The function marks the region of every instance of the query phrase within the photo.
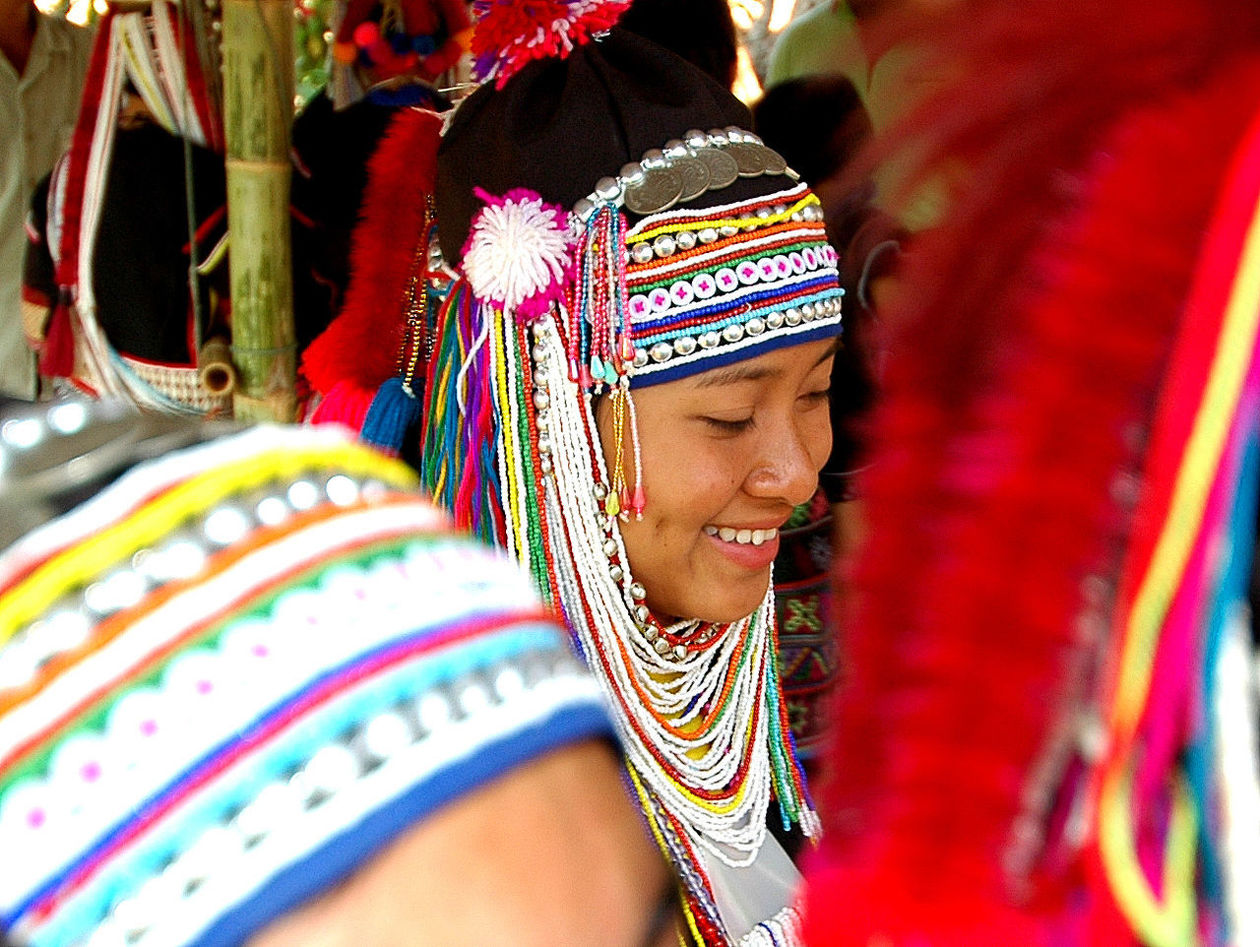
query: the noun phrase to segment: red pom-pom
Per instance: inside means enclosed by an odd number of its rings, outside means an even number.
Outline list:
[[[630,0],[479,0],[475,4],[477,22],[471,44],[475,76],[482,81],[494,78],[497,88],[501,88],[511,76],[533,60],[547,58],[565,58],[578,46],[612,27],[630,5]]]
[[[380,32],[379,27],[375,22],[367,21],[356,27],[353,34],[356,45],[362,49],[366,49],[376,43],[380,38]]]

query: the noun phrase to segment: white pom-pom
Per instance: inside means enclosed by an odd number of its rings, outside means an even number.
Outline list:
[[[562,299],[563,288],[573,270],[574,255],[565,211],[557,206],[547,204],[535,192],[516,190],[500,199],[478,191],[487,204],[474,219],[463,256],[462,268],[475,295],[511,313],[534,316],[553,299]]]

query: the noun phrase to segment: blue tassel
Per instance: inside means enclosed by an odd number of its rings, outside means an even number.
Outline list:
[[[388,379],[380,386],[369,408],[359,436],[361,440],[393,456],[400,454],[409,431],[419,424],[423,406],[420,398],[404,389],[401,377],[395,376]]]

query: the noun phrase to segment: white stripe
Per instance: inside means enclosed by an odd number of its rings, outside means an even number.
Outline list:
[[[62,517],[18,541],[0,559],[0,593],[35,564],[124,520],[150,501],[154,495],[184,481],[219,467],[235,464],[275,450],[328,448],[353,442],[350,433],[336,425],[301,427],[263,424],[234,435],[199,444],[139,465],[110,486]]]
[[[319,522],[270,544],[238,561],[226,570],[176,596],[136,622],[110,642],[42,687],[33,697],[0,719],[0,759],[49,727],[84,695],[134,673],[151,655],[207,615],[215,613],[234,600],[245,600],[272,587],[282,576],[300,566],[318,563],[322,558],[345,547],[352,540],[365,540],[437,527],[445,518],[430,505],[418,502],[414,505],[384,507],[350,512],[333,520]],[[347,654],[361,649],[363,642],[346,637]],[[422,596],[441,590],[416,588],[417,603],[426,601]]]

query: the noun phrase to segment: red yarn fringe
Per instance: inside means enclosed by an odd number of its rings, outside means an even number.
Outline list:
[[[629,0],[495,0],[476,4],[478,18],[471,44],[476,74],[482,79],[494,78],[498,89],[531,61],[548,58],[565,58],[575,47],[586,43],[594,36],[611,28],[630,5]]]
[[[810,875],[805,933],[811,945],[987,945],[1128,942],[1104,891],[1084,859],[1014,877],[1003,863],[1033,768],[1059,710],[1071,657],[1083,646],[1075,628],[1087,576],[1114,577],[1127,524],[1114,494],[1117,474],[1133,466],[1221,175],[1260,91],[1260,13],[1251,2],[1118,0],[1106,5],[970,0],[957,23],[936,26],[950,75],[965,77],[922,109],[908,132],[929,157],[947,155],[983,187],[958,189],[948,220],[913,246],[900,310],[885,314],[894,331],[884,399],[873,424],[878,447],[864,488],[872,537],[860,563],[843,652],[847,678],[834,706],[834,738],[819,796],[827,833]]]

